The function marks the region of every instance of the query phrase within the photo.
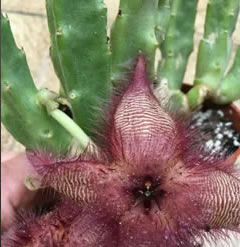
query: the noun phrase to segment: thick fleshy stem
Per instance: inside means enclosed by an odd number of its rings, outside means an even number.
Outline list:
[[[211,98],[217,103],[230,103],[231,101],[240,97],[239,93],[239,85],[233,77],[236,78],[235,72],[231,72],[237,70],[234,66],[229,75],[225,79],[224,76],[231,56],[232,48],[232,34],[235,28],[239,11],[239,7],[240,3],[239,0],[209,0],[207,9],[207,13],[205,25],[204,38],[200,43],[196,69],[196,75],[194,85],[200,87],[203,85],[207,87],[209,92],[205,95]],[[196,99],[195,102],[197,101],[201,102],[203,99],[200,100]],[[236,86],[238,88],[232,88]]]
[[[197,10],[197,0],[188,1],[176,0],[172,1],[169,21],[166,31],[164,41],[160,44],[160,48],[162,55],[162,59],[160,62],[158,70],[158,82],[161,83],[161,80],[164,79],[168,81],[168,85],[169,89],[174,90],[178,90],[182,87],[182,82],[186,68],[188,58],[193,49],[193,45],[194,23]],[[160,13],[163,10],[159,9]]]
[[[111,90],[110,75],[110,51],[108,45],[106,29],[107,20],[106,11],[103,0],[73,0],[69,1],[65,0],[47,0],[47,10],[48,22],[51,39],[51,46],[50,53],[54,66],[56,72],[60,80],[61,85],[71,105],[74,121],[85,131],[90,134],[94,124],[93,118],[96,118],[100,107],[101,99],[106,99]]]
[[[198,108],[199,106],[203,104],[206,98],[209,94],[209,88],[207,86],[203,85],[198,85],[196,86],[195,86],[188,92],[186,96],[188,101],[189,107],[189,108],[193,110],[194,109]]]
[[[1,38],[2,46],[1,67],[2,71],[1,75],[2,103],[2,121],[8,130],[14,137],[18,141],[22,143],[27,149],[34,150],[38,149],[39,150],[43,149],[54,153],[65,152],[67,151],[72,139],[71,135],[51,117],[47,113],[43,106],[37,103],[37,95],[38,91],[35,86],[31,76],[23,50],[19,50],[16,45],[11,31],[8,19],[2,16],[1,23],[2,33]]]
[[[169,89],[170,101],[171,108],[177,109],[181,112],[186,112],[189,110],[187,97],[180,91],[188,59],[189,56],[193,49],[194,20],[195,20],[197,5],[197,1],[184,1],[178,0],[174,1],[168,0],[159,0],[158,19],[158,23],[156,30],[156,34],[160,45],[160,49],[162,54],[162,58],[158,66],[157,79],[158,87],[161,87],[161,83],[167,83]]]
[[[171,7],[173,0],[159,0],[158,6],[157,17],[156,19],[157,23],[155,33],[156,33],[156,37],[158,41],[161,45],[162,41],[164,41],[166,33],[167,28],[169,23],[171,11]]]
[[[228,73],[221,82],[219,87],[214,98],[215,103],[224,104],[232,102],[232,101],[240,99],[240,47],[238,47],[233,66],[232,67]]]
[[[111,79],[114,83],[120,79],[126,78],[125,73],[129,71],[129,65],[137,55],[141,52],[145,55],[147,59],[149,64],[148,68],[149,74],[151,79],[155,78],[154,68],[155,54],[158,43],[155,34],[156,19],[157,7],[158,0],[130,0],[121,0],[118,15],[116,20],[112,28],[111,33],[112,64],[112,72]]]

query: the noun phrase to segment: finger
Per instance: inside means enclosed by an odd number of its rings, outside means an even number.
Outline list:
[[[30,165],[24,153],[20,154],[15,154],[15,157],[10,158],[2,162],[1,169],[1,201],[2,202],[1,209],[2,218],[1,225],[1,230],[6,230],[13,222],[15,209],[18,209],[27,205],[31,202],[36,192],[29,191],[24,184],[24,178],[28,175],[33,173]]]

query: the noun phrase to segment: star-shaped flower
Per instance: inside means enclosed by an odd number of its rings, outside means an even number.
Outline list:
[[[64,196],[63,201],[54,211],[33,220],[26,221],[23,227],[29,236],[24,239],[25,246],[43,247],[47,246],[114,247],[181,247],[199,246],[204,238],[221,237],[222,230],[229,230],[240,231],[240,187],[239,172],[235,171],[233,165],[213,158],[206,158],[195,141],[194,133],[178,118],[163,107],[153,93],[146,75],[146,63],[143,56],[139,54],[134,72],[129,84],[119,98],[115,100],[108,118],[108,126],[103,148],[94,151],[94,155],[85,154],[74,161],[47,162],[35,157],[32,161],[37,170],[44,171],[44,184],[51,187]]]

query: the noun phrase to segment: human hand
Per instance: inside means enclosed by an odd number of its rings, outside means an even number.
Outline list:
[[[25,153],[2,153],[1,168],[1,214],[2,218],[1,223],[1,232],[6,231],[14,222],[15,214],[18,209],[27,205],[32,202],[35,192],[28,189],[24,184],[24,178],[28,175],[33,173],[33,170],[30,165],[26,157]]]

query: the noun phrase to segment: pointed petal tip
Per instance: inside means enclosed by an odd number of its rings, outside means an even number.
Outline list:
[[[137,56],[136,63],[132,83],[135,87],[136,86],[142,87],[150,84],[149,83],[147,76],[147,65],[145,56],[141,53]]]

